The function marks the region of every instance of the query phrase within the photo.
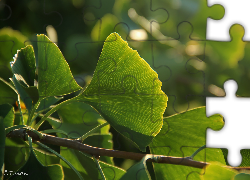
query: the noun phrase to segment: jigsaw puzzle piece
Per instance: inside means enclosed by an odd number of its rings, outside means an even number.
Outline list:
[[[205,107],[202,107],[194,109],[188,111],[165,118],[163,126],[159,134],[154,138],[152,142],[149,146],[152,154],[161,155],[180,157],[187,158],[191,156],[197,149],[205,145],[206,141],[205,139],[206,135],[206,131],[207,127],[211,127],[214,129],[218,129],[222,127],[224,123],[221,116],[213,116],[207,119],[205,112]],[[188,175],[192,172],[202,173],[202,169],[195,168],[187,166],[178,166],[167,164],[153,163],[154,169],[156,173],[156,179],[186,179],[186,176],[198,176],[196,175]],[[202,161],[207,162],[213,160],[215,160],[224,164],[225,162],[223,154],[220,149],[205,149],[196,156],[195,155],[194,160]],[[161,147],[167,147],[168,151],[163,148]],[[180,159],[180,164],[182,161]]]
[[[235,24],[239,24],[243,26],[245,30],[245,34],[243,38],[243,41],[250,41],[250,31],[249,33],[250,26],[247,18],[243,18],[250,15],[248,11],[248,2],[243,0],[235,2],[236,1],[230,0],[226,0],[228,1],[222,0],[208,0],[208,6],[210,6],[216,4],[220,4],[225,8],[225,12],[226,12],[223,18],[219,20],[214,20],[210,18],[207,19],[207,34],[206,39],[210,40],[223,41],[230,41],[229,31],[232,25]]]
[[[223,83],[229,79],[233,79],[237,82],[239,86],[238,88],[237,95],[242,96],[249,96],[249,87],[245,85],[249,80],[248,72],[249,58],[247,48],[250,43],[243,42],[242,38],[244,34],[244,29],[239,25],[234,25],[230,30],[230,34],[232,38],[231,42],[207,41],[206,44],[206,57],[204,62],[206,63],[206,67],[204,71],[206,75],[206,87],[209,94],[206,96],[211,96],[212,94],[216,96],[224,96],[225,94],[223,88]]]
[[[213,97],[206,98],[206,105],[207,109],[206,112],[207,116],[211,116],[213,114],[218,113],[222,114],[225,119],[225,125],[220,132],[212,132],[211,130],[207,130],[207,134],[208,136],[206,144],[209,147],[226,148],[229,150],[228,155],[228,161],[231,166],[239,166],[242,160],[240,153],[240,149],[250,149],[247,145],[246,140],[238,141],[237,136],[243,138],[249,135],[247,127],[248,127],[249,123],[246,119],[248,110],[246,109],[250,103],[247,98],[238,98],[234,95],[237,90],[237,84],[234,80],[230,80],[224,83],[224,88],[226,91],[226,97],[221,98],[217,98]]]

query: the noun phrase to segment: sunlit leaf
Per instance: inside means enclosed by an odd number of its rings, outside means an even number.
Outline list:
[[[57,45],[50,41],[47,36],[43,35],[37,35],[37,37],[38,43],[37,41],[38,49],[38,87],[39,95],[40,97],[59,96],[68,94],[76,91],[81,89],[81,88],[76,82],[70,70],[68,63],[67,63]]]
[[[91,82],[83,93],[79,95],[76,99],[77,100],[85,102],[94,107],[102,116],[108,122],[120,133],[131,140],[144,152],[145,148],[159,132],[162,126],[162,122],[163,114],[167,105],[167,97],[161,89],[161,83],[156,72],[152,70],[150,66],[139,55],[136,51],[131,49],[125,41],[116,33],[112,33],[105,41],[102,52]]]
[[[23,48],[20,49],[22,50],[18,50],[18,51],[14,58],[14,62],[11,63],[12,72],[19,75],[24,79],[22,79],[27,85],[31,86],[34,86],[35,72],[36,69],[35,64],[35,57],[33,47],[30,45]]]
[[[218,163],[213,163],[209,165],[208,165],[205,170],[205,174],[203,175],[201,175],[201,179],[204,180],[211,180],[216,179],[225,180],[229,180],[233,179],[233,178],[237,173],[237,171],[235,170],[223,167],[225,165]],[[243,180],[242,178],[241,180]]]

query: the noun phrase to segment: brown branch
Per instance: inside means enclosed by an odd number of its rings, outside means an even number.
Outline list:
[[[145,155],[145,154],[131,152],[121,151],[109,149],[100,148],[89,146],[90,145],[80,143],[78,140],[73,140],[65,138],[61,138],[45,134],[43,134],[43,138],[41,140],[38,135],[31,131],[28,131],[24,129],[20,129],[12,131],[6,135],[6,137],[13,138],[21,138],[25,140],[25,130],[29,136],[32,137],[33,142],[34,141],[38,141],[44,143],[67,147],[70,148],[86,153],[97,156],[106,156],[120,158],[136,160],[138,161],[142,159]],[[187,157],[178,157],[168,156],[158,155],[154,155],[154,157],[158,157],[157,161],[153,159],[148,159],[149,162],[162,163],[188,166],[198,168],[203,168],[210,163],[195,161]],[[250,170],[250,167],[237,167],[225,166],[228,168],[234,169],[239,171],[240,170]]]

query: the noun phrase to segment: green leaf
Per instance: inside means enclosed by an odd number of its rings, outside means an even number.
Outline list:
[[[12,175],[13,175],[13,173],[9,173],[9,171],[17,172],[26,162],[29,154],[29,148],[26,142],[25,142],[20,138],[6,138],[5,145],[5,162],[4,160],[5,166],[5,170],[7,170],[7,172],[4,177],[7,179]]]
[[[224,167],[223,166],[225,165],[218,163],[213,163],[207,166],[206,166],[205,170],[205,174],[203,175],[201,175],[201,179],[204,180],[231,180],[238,172],[235,170]]]
[[[98,172],[96,168],[96,166],[92,159],[87,157],[87,156],[82,155],[81,153],[75,150],[68,148],[64,147],[60,147],[60,155],[61,155],[72,164],[81,175],[83,178],[84,179],[93,179],[93,180],[98,178]],[[65,179],[79,179],[77,175],[75,173],[64,161],[60,160],[60,164],[62,165],[65,177]]]
[[[18,49],[20,49],[25,46],[24,42],[28,40],[27,37],[23,36],[20,32],[12,29],[8,27],[4,28],[3,27],[0,31],[0,36],[1,46],[0,55],[1,63],[5,62],[9,63],[12,59],[14,53],[15,54],[16,53]],[[27,42],[26,42],[27,44],[29,43]]]
[[[99,22],[96,23],[91,32],[91,39],[94,41],[105,41],[105,38],[109,36],[114,30],[114,27],[120,22],[116,16],[108,13],[109,14],[105,14],[102,18],[102,27],[100,30],[100,26]],[[120,27],[116,27],[116,32],[118,29]],[[122,30],[121,27],[119,30]],[[118,31],[119,32],[121,31]]]
[[[10,62],[13,61],[13,56],[16,54],[17,50],[22,48],[26,46],[24,45],[30,44],[28,40],[28,38],[23,35],[18,31],[14,30],[13,29],[9,27],[5,27],[5,28],[0,29],[0,47],[1,45],[0,54],[0,66],[1,68],[0,73],[0,77],[1,77],[7,81],[9,77],[10,79],[12,75],[10,66]],[[5,68],[3,70],[3,67],[7,67]]]
[[[60,158],[59,158],[56,156],[52,154],[45,151],[43,151],[39,149],[33,149],[33,151],[34,151],[36,155],[38,160],[45,166],[47,166],[53,164],[59,164],[60,162]]]
[[[77,124],[85,124],[86,128],[85,126],[86,131],[88,131],[94,127],[98,125],[97,119],[102,119],[102,118],[90,105],[80,102],[74,102],[69,104],[68,104],[61,107],[57,111],[57,112],[59,115],[60,119],[62,119],[62,121],[66,123]]]
[[[5,152],[4,154],[5,148],[5,137],[6,137],[5,133],[4,120],[2,116],[0,116],[0,179],[2,176],[2,174],[4,166],[4,162]]]
[[[17,74],[21,76],[22,76],[24,83],[28,84],[28,86],[34,86],[35,74],[36,67],[35,64],[35,57],[33,47],[30,45],[29,45],[24,48],[21,48],[21,50],[18,50],[17,53],[14,58],[14,62],[11,63],[11,66],[13,74]]]
[[[101,175],[99,173],[95,163],[92,158],[88,157],[90,156],[83,153],[69,148],[61,147],[60,154],[72,164],[80,173],[84,179],[99,180],[101,179]],[[106,162],[99,161],[100,165],[107,180],[111,179],[118,180],[123,176],[125,172],[124,170],[112,165],[108,164],[104,163]],[[62,161],[61,160],[61,164],[63,167],[64,172],[65,176],[65,179],[77,179],[77,177],[73,171]]]
[[[41,146],[46,149],[46,150],[51,152],[55,154],[56,156],[60,158],[60,160],[64,161],[69,167],[70,165],[70,167],[77,175],[80,180],[83,180],[82,176],[80,174],[70,162],[65,159],[65,158],[55,151],[49,147],[39,142],[37,142],[35,143]]]
[[[94,157],[92,157],[96,165],[100,175],[101,175],[101,179],[104,180],[106,180],[106,178],[103,172],[98,160]]]
[[[249,161],[250,157],[250,150],[248,149],[241,149],[240,154],[241,152],[242,160],[242,161],[239,167],[246,167],[250,166],[250,159]],[[229,163],[227,161],[228,150],[226,149],[222,149],[227,165],[229,165]]]
[[[106,163],[101,161],[99,161],[101,167],[107,180],[120,180],[123,175],[124,175],[126,171],[120,168]],[[100,179],[99,177],[98,180]]]
[[[7,82],[0,78],[0,104],[14,104],[17,100],[17,94],[10,86]]]
[[[205,107],[200,107],[178,114],[165,118],[164,119],[164,123],[161,132],[154,138],[152,142],[149,146],[151,154],[161,155],[183,157],[191,156],[196,150],[206,144],[206,129],[209,127],[215,130],[222,128],[224,124],[222,117],[218,115],[212,116],[209,118],[206,117],[206,111]],[[192,179],[199,179],[198,175],[202,171],[201,169],[185,166],[181,166],[166,164],[153,163],[156,176],[157,179],[171,179],[186,180],[187,175]],[[206,162],[215,161],[225,164],[224,156],[220,149],[215,149],[205,148],[197,154],[193,159],[197,161],[202,161]],[[192,173],[190,176],[190,172],[199,172],[197,173]]]
[[[82,89],[76,82],[70,70],[68,63],[67,63],[57,45],[50,41],[47,36],[43,35],[37,35],[37,37],[38,43],[37,41],[38,49],[38,87],[39,95],[40,97],[57,96],[65,95],[76,91]]]
[[[91,82],[83,93],[79,95],[76,99],[87,103],[95,108],[102,116],[108,122],[120,133],[131,140],[144,152],[145,148],[159,132],[162,126],[162,122],[163,114],[167,105],[167,97],[161,89],[162,84],[159,80],[156,72],[152,70],[145,60],[142,59],[136,51],[131,49],[125,41],[115,32],[108,36],[104,44],[102,52]]]
[[[237,174],[234,178],[234,180],[249,180],[250,178],[250,174],[248,173],[241,173]]]
[[[14,125],[14,107],[8,104],[2,104],[4,105],[0,105],[0,117],[4,118],[3,119],[5,129],[6,128],[10,127]]]
[[[28,112],[31,112],[32,104],[32,99],[26,91],[25,89],[27,89],[27,88],[20,84],[18,80],[16,79],[20,77],[16,74],[17,75],[13,75],[12,80],[14,84],[16,89],[17,89],[18,93],[23,101],[25,105],[28,110]],[[35,90],[34,88],[33,90]]]
[[[35,151],[34,153],[33,149],[30,149],[29,159],[27,161],[24,166],[20,169],[19,169],[17,173],[20,173],[22,177],[23,180],[28,179],[45,180],[43,179],[60,180],[64,179],[62,168],[60,165],[56,165],[44,166],[40,163],[36,156]],[[20,179],[20,175],[14,174],[16,175],[11,176],[9,180]]]
[[[147,159],[152,158],[153,158],[153,155],[145,155],[145,156],[141,161],[134,165],[130,168],[129,168],[127,172],[121,179],[122,180],[132,179],[141,180],[151,180],[150,174],[149,173],[147,169],[146,162]]]

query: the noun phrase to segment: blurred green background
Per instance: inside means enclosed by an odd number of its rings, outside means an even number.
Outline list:
[[[249,68],[250,44],[241,40],[244,34],[244,29],[239,25],[234,25],[230,30],[231,42],[206,41],[206,21],[208,17],[219,19],[224,16],[224,9],[219,6],[208,9],[206,0],[156,0],[152,1],[130,0],[68,0],[54,1],[32,0],[1,0],[0,6],[0,76],[8,81],[12,74],[10,70],[10,63],[17,50],[29,44],[33,44],[36,54],[36,34],[45,34],[58,45],[69,65],[75,78],[79,85],[84,86],[90,82],[92,76],[103,46],[103,42],[110,33],[115,32],[119,33],[123,39],[128,41],[129,46],[137,51],[144,60],[159,74],[159,78],[162,82],[162,90],[169,96],[168,105],[164,117],[193,108],[205,105],[205,96],[224,96],[223,84],[229,78],[235,79],[238,83],[237,96],[250,96],[250,88],[249,84],[250,74]],[[114,149],[139,152],[126,140],[117,134],[115,130],[111,129],[113,135]],[[126,169],[136,162],[130,160],[114,159],[116,165]],[[74,95],[66,95],[66,100]]]

